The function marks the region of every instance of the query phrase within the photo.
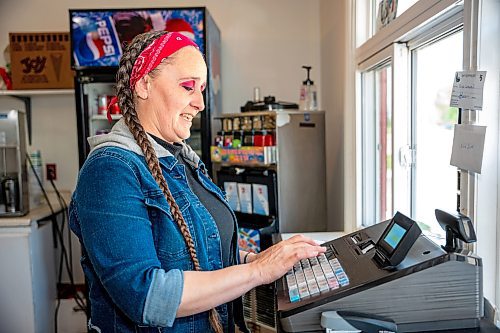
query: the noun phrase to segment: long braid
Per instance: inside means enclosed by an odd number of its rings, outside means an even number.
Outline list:
[[[170,211],[182,234],[188,249],[193,264],[196,271],[202,270],[198,259],[194,242],[191,234],[180,209],[169,189],[165,178],[163,175],[157,155],[140,122],[134,104],[133,92],[129,86],[130,75],[135,60],[142,50],[154,40],[166,32],[152,32],[139,35],[133,39],[126,49],[120,61],[120,66],[117,75],[117,88],[118,103],[124,117],[125,122],[144,154],[149,170],[165,196],[170,207]],[[214,308],[210,310],[209,319],[212,327],[216,333],[222,333],[223,330],[218,312]]]

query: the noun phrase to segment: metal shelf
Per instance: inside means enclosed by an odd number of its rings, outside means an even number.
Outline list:
[[[259,167],[266,168],[272,170],[277,170],[277,165],[275,164],[268,164],[257,162],[215,162],[211,161],[212,164],[222,167],[241,167],[245,168],[252,167]]]
[[[107,115],[93,115],[91,118],[91,120],[103,120],[108,121]],[[112,120],[118,120],[122,118],[124,116],[120,114],[112,114],[111,116]]]
[[[20,147],[17,145],[10,144],[12,145],[10,145],[0,144],[0,149],[17,149]]]
[[[70,95],[74,94],[74,89],[42,89],[38,90],[0,90],[0,96],[25,96],[46,95]]]
[[[246,117],[261,116],[276,116],[280,114],[303,114],[307,113],[312,114],[324,113],[325,111],[321,110],[309,111],[303,111],[296,109],[283,109],[285,110],[263,111],[252,111],[248,112],[230,113],[225,113],[215,116],[214,115],[214,119],[238,118]]]
[[[214,119],[236,118],[244,117],[263,116],[276,116],[277,111],[253,111],[251,112],[230,113],[219,114],[221,115],[214,116]]]

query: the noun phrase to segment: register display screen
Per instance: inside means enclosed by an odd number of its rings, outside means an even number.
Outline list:
[[[394,223],[392,227],[389,231],[384,239],[384,240],[388,245],[394,249],[395,249],[405,234],[407,230],[396,223]]]
[[[404,259],[408,252],[420,235],[421,231],[417,223],[399,212],[397,212],[378,240],[374,257],[374,260],[382,267],[395,267]]]

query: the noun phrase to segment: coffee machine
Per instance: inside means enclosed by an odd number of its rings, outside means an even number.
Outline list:
[[[25,111],[17,110],[0,110],[0,217],[19,216],[26,215],[29,209],[28,177],[26,160],[27,140],[27,135],[26,131],[27,127]]]

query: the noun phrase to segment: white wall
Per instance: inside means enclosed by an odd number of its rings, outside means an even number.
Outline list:
[[[301,66],[307,64],[313,66],[312,77],[321,88],[320,52],[319,0],[257,0],[155,1],[138,2],[129,0],[107,1],[103,7],[101,1],[94,0],[82,2],[57,0],[50,1],[22,0],[1,0],[0,5],[0,51],[8,45],[8,32],[48,31],[69,31],[68,9],[93,8],[114,8],[203,6],[207,7],[221,31],[222,45],[222,80],[223,112],[239,112],[240,108],[247,100],[252,99],[254,86],[260,87],[262,96],[273,95],[280,101],[298,102],[299,87],[306,74]],[[33,145],[41,150],[44,163],[50,162],[58,164],[58,180],[56,184],[63,189],[74,190],[78,168],[75,105],[73,96],[63,96],[51,97],[45,96],[33,98]],[[12,103],[22,105],[8,97],[0,97],[0,108],[11,107]],[[0,66],[6,64],[0,54]]]
[[[498,13],[500,13],[500,0],[482,0],[479,15],[480,32],[478,39],[479,50],[478,61],[478,69],[487,71],[483,97],[483,110],[478,112],[479,124],[487,126],[482,165],[482,173],[477,176],[477,205],[476,209],[477,247],[477,253],[483,260],[484,295],[500,309],[500,212],[499,208],[500,202],[500,186],[498,182],[500,175],[500,155],[498,154],[500,145],[499,137],[500,119],[498,111],[500,104],[500,59],[498,55],[500,48],[500,41],[497,36],[500,31],[500,24],[498,20]],[[500,317],[499,321],[496,325],[500,325]]]
[[[68,9],[101,8],[168,7],[203,6],[207,7],[221,31],[222,45],[222,80],[223,112],[239,112],[241,106],[253,97],[253,87],[260,87],[262,96],[275,95],[279,101],[298,102],[300,84],[306,75],[301,65],[309,65],[313,66],[312,77],[318,87],[322,86],[320,66],[320,37],[319,0],[217,0],[195,1],[183,0],[137,2],[129,0],[109,1],[103,6],[101,1],[94,0],[83,2],[56,0],[51,1],[21,0],[0,0],[0,51],[8,45],[8,32],[69,31]],[[43,163],[56,163],[58,167],[58,179],[55,184],[61,189],[74,190],[78,169],[78,152],[76,132],[76,121],[74,97],[70,95],[62,96],[38,96],[32,98],[33,118],[33,147],[41,149]],[[73,242],[75,279],[78,284],[84,282],[79,263],[79,253],[78,242]],[[10,97],[0,97],[0,108],[23,108],[22,103]],[[5,62],[0,52],[0,66],[4,66]],[[319,96],[321,107],[321,90]],[[340,122],[335,130],[339,130]]]
[[[346,171],[344,167],[345,155],[344,132],[345,113],[350,111],[345,110],[345,96],[349,87],[345,85],[349,82],[347,78],[348,48],[350,44],[349,36],[349,13],[350,7],[347,0],[338,1],[320,0],[321,41],[321,60],[323,105],[326,112],[325,123],[327,174],[327,202],[328,230],[343,231],[345,226],[344,204],[344,192]]]

